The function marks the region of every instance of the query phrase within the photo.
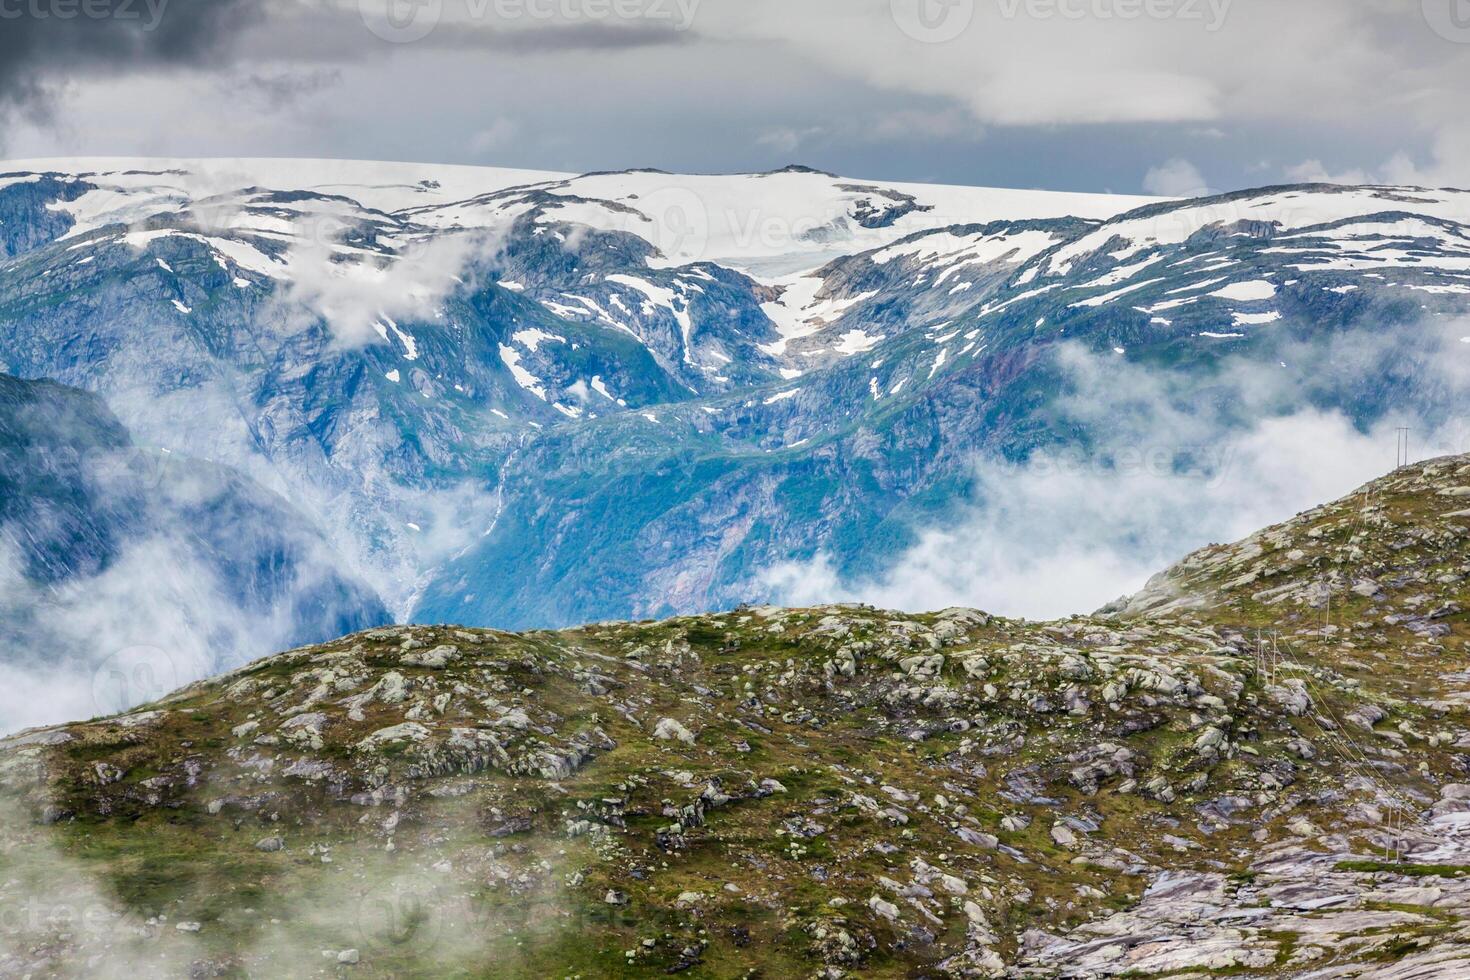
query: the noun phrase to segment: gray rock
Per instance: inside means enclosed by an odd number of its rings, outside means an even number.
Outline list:
[[[884,919],[891,922],[897,921],[899,914],[899,909],[893,904],[874,894],[867,902],[870,909]]]
[[[409,666],[419,666],[432,669],[442,669],[452,662],[458,659],[460,655],[458,648],[452,645],[442,645],[421,653],[415,652],[405,653],[401,658],[402,663]]]
[[[658,722],[654,730],[654,737],[666,741],[679,741],[692,746],[695,742],[695,735],[677,720],[670,718],[664,718]]]

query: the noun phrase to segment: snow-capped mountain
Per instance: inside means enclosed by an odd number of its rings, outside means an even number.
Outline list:
[[[585,175],[340,161],[23,161],[0,166],[0,368],[24,377],[54,379],[98,393],[142,441],[237,468],[286,496],[330,538],[346,566],[365,571],[397,616],[501,626],[535,626],[710,608],[761,595],[763,568],[825,554],[840,575],[873,571],[914,542],[917,529],[973,501],[976,456],[1019,460],[1065,445],[1106,454],[1121,441],[1148,439],[1155,419],[1116,384],[1117,403],[1084,415],[1067,396],[1079,355],[1127,376],[1192,379],[1181,413],[1229,428],[1301,406],[1346,410],[1365,427],[1408,404],[1424,419],[1453,413],[1459,388],[1431,371],[1442,329],[1470,305],[1470,194],[1458,191],[1318,185],[1266,189],[1195,201],[869,182],[796,168],[765,174],[696,177],[647,171]],[[1359,350],[1370,342],[1400,356],[1297,376],[1302,345]],[[1243,376],[1271,381],[1272,397],[1242,397]]]

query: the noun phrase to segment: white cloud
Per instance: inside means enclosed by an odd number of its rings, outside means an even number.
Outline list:
[[[1331,170],[1318,159],[1309,159],[1285,168],[1284,175],[1288,181],[1305,183],[1320,182],[1354,185],[1369,184],[1417,185],[1422,184],[1434,185],[1447,182],[1440,179],[1445,175],[1436,172],[1436,167],[1423,169],[1401,150],[1388,158],[1376,169],[1349,168],[1342,170]],[[1454,168],[1459,172],[1470,173],[1470,168]]]
[[[763,146],[767,146],[781,153],[792,153],[798,149],[806,138],[819,134],[819,130],[809,128],[801,130],[784,127],[763,132],[756,137],[756,144]]]
[[[10,620],[27,624],[27,638],[38,638],[45,655],[7,656],[0,664],[0,734],[39,724],[112,714],[158,698],[194,680],[289,645],[295,639],[288,598],[267,607],[244,607],[208,562],[179,540],[162,535],[130,543],[104,571],[41,588],[28,583],[16,573],[19,558],[0,549],[0,568],[9,565],[0,610]],[[325,574],[331,567],[331,559],[323,554],[308,575]]]
[[[1203,176],[1195,165],[1186,160],[1175,158],[1148,170],[1141,185],[1147,193],[1165,197],[1179,197],[1184,198],[1205,196],[1212,193]]]
[[[973,504],[946,521],[918,529],[917,542],[877,575],[854,581],[840,576],[828,556],[777,565],[760,576],[758,584],[778,602],[802,605],[851,600],[916,611],[961,604],[1008,615],[1044,618],[1087,612],[1141,587],[1149,577],[1206,543],[1235,540],[1308,508],[1337,498],[1391,469],[1395,427],[1406,424],[1416,432],[1415,458],[1470,451],[1470,418],[1455,415],[1470,397],[1470,355],[1458,341],[1466,325],[1439,327],[1421,324],[1405,330],[1331,340],[1282,352],[1287,361],[1321,365],[1322,375],[1305,378],[1285,369],[1275,376],[1250,360],[1222,364],[1205,391],[1198,375],[1175,375],[1067,346],[1059,357],[1068,388],[1055,405],[1072,430],[1094,433],[1098,449],[1039,452],[1022,465],[981,457],[974,466]],[[1401,404],[1364,431],[1339,412],[1313,407],[1319,385],[1347,384],[1352,377],[1398,386]]]
[[[444,300],[463,287],[474,263],[491,263],[503,246],[504,230],[436,236],[424,243],[412,244],[396,257],[361,252],[345,253],[333,236],[304,236],[286,254],[285,284],[275,298],[289,317],[304,314],[324,320],[340,344],[356,347],[378,339],[377,324],[385,318],[419,321],[431,320]]]
[[[475,133],[468,146],[473,154],[480,156],[504,149],[518,136],[519,128],[515,121],[505,117],[498,117],[491,121],[489,125]]]
[[[1209,468],[1175,473],[1166,466],[1176,447],[1143,447],[1120,468],[1085,457],[1037,457],[1024,466],[988,460],[976,465],[975,496],[984,501],[954,524],[925,529],[915,544],[877,578],[853,583],[841,580],[827,558],[776,567],[764,580],[786,602],[804,605],[832,601],[863,601],[890,608],[928,610],[953,605],[972,606],[1007,615],[1046,618],[1088,612],[1138,588],[1191,547],[1239,538],[1301,510],[1342,495],[1384,471],[1382,447],[1391,443],[1391,427],[1362,435],[1342,415],[1309,411],[1267,422],[1238,437],[1204,449],[1210,456]]]
[[[1083,16],[1036,16],[1027,3],[977,3],[969,26],[944,43],[924,44],[897,30],[886,3],[857,6],[845,0],[818,0],[798,5],[775,0],[748,0],[737,7],[710,2],[702,9],[698,29],[714,36],[779,43],[810,55],[835,71],[883,89],[943,99],[969,110],[980,125],[1045,126],[1076,124],[1183,123],[1185,134],[1238,129],[1240,125],[1333,126],[1355,135],[1415,127],[1433,142],[1433,159],[1419,170],[1439,181],[1470,182],[1470,132],[1463,122],[1464,80],[1470,67],[1470,45],[1450,45],[1427,28],[1416,4],[1346,4],[1331,0],[1302,0],[1289,4],[1230,2],[1213,18],[1202,4],[1177,4],[1178,16],[1123,18],[1100,15],[1107,4],[1072,4]]]
[[[1459,112],[1451,111],[1454,117],[1438,125],[1427,161],[1420,164],[1403,151],[1399,152],[1383,163],[1375,178],[1378,182],[1436,187],[1447,186],[1470,188],[1470,123],[1465,123]]]

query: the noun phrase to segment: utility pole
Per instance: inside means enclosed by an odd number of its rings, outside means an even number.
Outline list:
[[[1331,629],[1331,582],[1325,573],[1322,580],[1322,584],[1324,595],[1324,621],[1323,636],[1325,640],[1330,635]]]
[[[1410,444],[1409,440],[1411,430],[1407,427],[1400,427],[1396,430],[1396,469],[1409,465],[1410,460]]]

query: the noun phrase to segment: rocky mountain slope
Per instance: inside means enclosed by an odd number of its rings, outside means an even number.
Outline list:
[[[1188,468],[1190,452],[1298,411],[1337,412],[1362,431],[1405,418],[1427,431],[1456,418],[1465,393],[1457,323],[1470,305],[1470,193],[1450,190],[1302,185],[1185,201],[858,181],[799,168],[754,175],[567,174],[333,161],[29,161],[0,176],[0,368],[27,378],[52,378],[98,393],[142,441],[232,466],[290,499],[332,543],[344,565],[365,570],[397,618],[515,628],[556,627],[589,620],[692,613],[778,594],[764,575],[772,566],[824,555],[845,579],[886,568],[923,534],[985,500],[973,477],[976,460],[1025,461],[1044,451],[1075,451],[1104,464],[1132,446],[1162,447],[1172,467]],[[1160,416],[1194,422],[1188,434],[1158,426]]]
[[[27,914],[5,917],[2,971],[13,975],[408,976],[1110,976],[1456,977],[1470,971],[1470,595],[1470,455],[1413,466],[1235,545],[1204,549],[1107,611],[1053,622],[1013,621],[962,608],[915,616],[850,605],[805,609],[743,607],[721,614],[518,634],[445,626],[384,627],[268,658],[123,715],[25,733],[0,743],[8,833],[0,851],[0,899]]]

